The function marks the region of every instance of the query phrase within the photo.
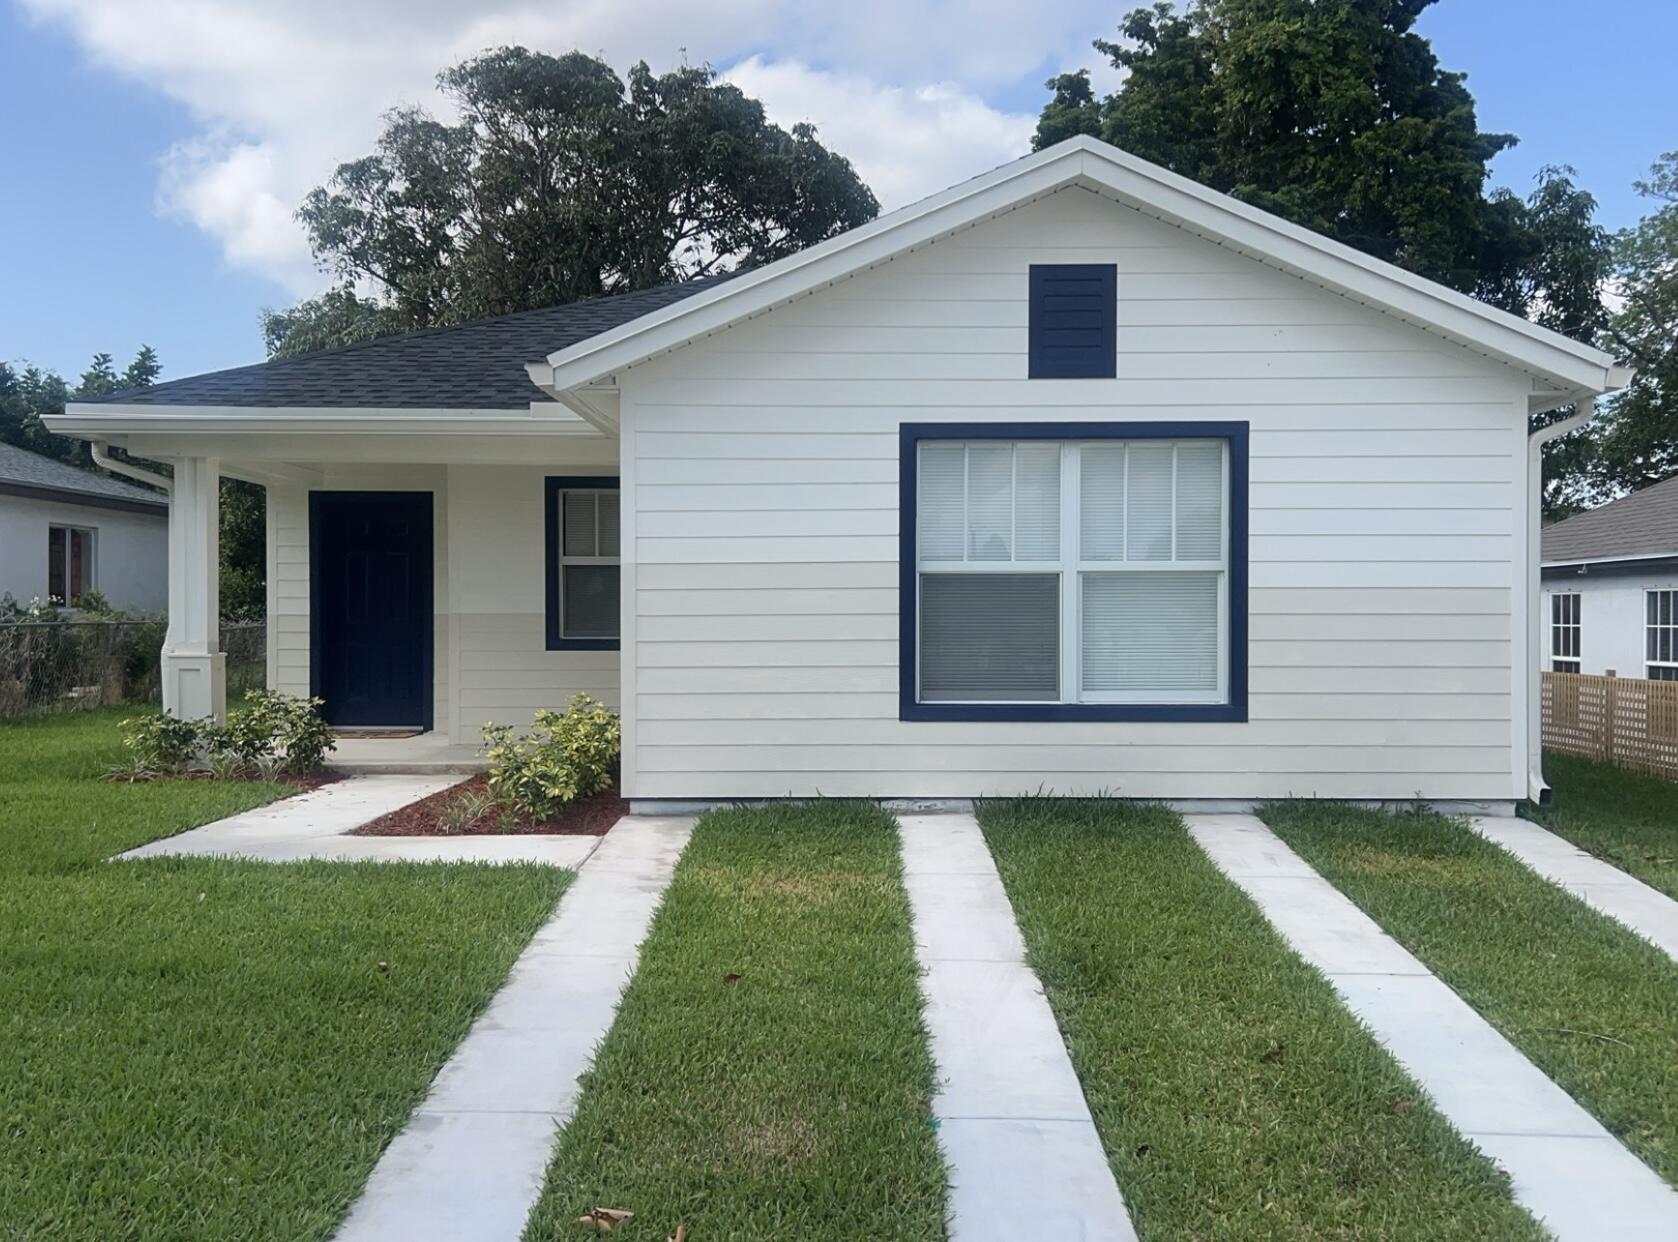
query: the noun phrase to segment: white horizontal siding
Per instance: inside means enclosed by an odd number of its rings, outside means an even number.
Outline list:
[[[1499,364],[1094,196],[1069,190],[622,375],[625,473],[632,501],[633,662],[626,716],[630,792],[642,798],[827,794],[958,796],[1037,789],[1179,797],[1319,796],[1505,798],[1518,794],[1514,565],[1522,549],[1525,381]],[[1065,421],[1245,420],[1251,425],[1249,723],[905,722],[898,720],[898,427],[905,422],[1030,420]],[[1037,381],[1025,379],[1026,267],[1038,262],[1118,262],[1119,361],[1115,380]]]

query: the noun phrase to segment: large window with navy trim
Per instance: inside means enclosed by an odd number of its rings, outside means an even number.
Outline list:
[[[901,715],[903,719],[1014,720],[1246,720],[1246,596],[1247,424],[1187,423],[909,424],[901,428]]]
[[[547,649],[617,650],[620,644],[620,592],[619,479],[611,476],[550,477],[545,480],[546,642]]]

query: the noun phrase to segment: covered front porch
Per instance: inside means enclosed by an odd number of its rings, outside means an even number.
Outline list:
[[[267,685],[280,691],[324,698],[326,718],[342,730],[335,765],[359,771],[467,770],[476,765],[481,726],[490,722],[523,725],[539,707],[561,707],[579,691],[618,707],[618,439],[555,404],[520,415],[499,411],[363,416],[334,412],[220,415],[188,433],[115,432],[98,440],[173,466],[169,553],[170,620],[162,658],[164,707],[182,717],[223,717],[226,707],[224,657],[218,648],[219,480],[227,476],[260,484],[266,491]],[[610,505],[592,501],[586,555],[559,556],[567,494],[576,516],[591,494],[610,495]],[[591,608],[558,608],[561,560],[578,565],[575,595],[591,589]]]

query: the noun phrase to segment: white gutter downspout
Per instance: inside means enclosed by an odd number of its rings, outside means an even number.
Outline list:
[[[101,441],[91,441],[91,459],[98,465],[114,473],[120,474],[160,489],[167,495],[173,492],[172,481],[169,477],[135,466],[130,463],[109,456],[107,443]]]
[[[1526,559],[1528,623],[1527,676],[1529,680],[1527,719],[1528,798],[1536,804],[1544,802],[1549,790],[1542,773],[1541,669],[1538,654],[1542,649],[1541,582],[1541,554],[1542,449],[1545,444],[1582,427],[1595,415],[1595,396],[1587,396],[1575,401],[1576,413],[1528,434],[1528,550]]]

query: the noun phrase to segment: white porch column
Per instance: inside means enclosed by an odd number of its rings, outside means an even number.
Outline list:
[[[196,457],[175,460],[168,523],[168,620],[161,661],[163,703],[166,713],[185,719],[225,718],[225,657],[219,650],[219,459]]]

